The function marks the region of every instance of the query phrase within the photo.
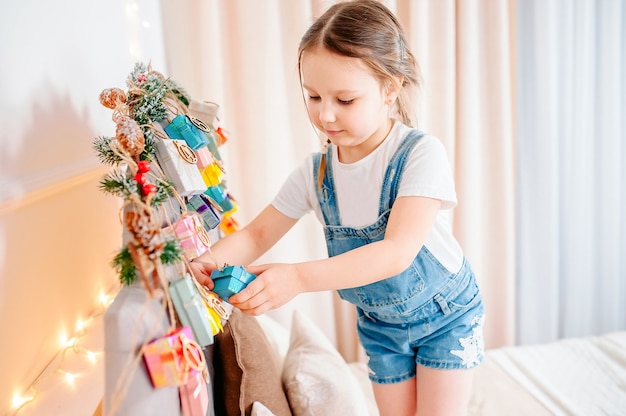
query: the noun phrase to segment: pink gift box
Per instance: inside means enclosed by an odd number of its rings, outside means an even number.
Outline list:
[[[150,342],[143,347],[143,357],[151,379],[152,383],[155,388],[170,386],[180,386],[187,383],[190,376],[201,373],[194,369],[191,364],[196,367],[202,360],[201,356],[202,352],[192,344],[185,343],[185,340],[193,340],[193,334],[190,327],[179,328],[167,335]],[[190,364],[189,359],[193,359],[197,361]],[[183,351],[187,347],[187,352]]]
[[[203,147],[195,151],[198,159],[196,164],[199,170],[200,171],[201,171],[207,166],[211,164],[214,160],[212,155],[210,151],[207,147]]]
[[[185,416],[205,416],[209,405],[209,399],[206,381],[200,373],[197,373],[190,377],[187,383],[179,387],[179,391],[182,413]]]
[[[197,213],[189,213],[184,215],[171,226],[165,229],[165,233],[173,233],[179,241],[183,250],[185,256],[189,261],[206,252],[210,247],[210,237]]]

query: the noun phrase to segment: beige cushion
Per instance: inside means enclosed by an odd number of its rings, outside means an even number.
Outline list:
[[[252,408],[251,416],[276,416],[260,402],[254,402]]]
[[[292,411],[295,416],[330,415],[368,415],[369,411],[366,398],[358,382],[346,362],[321,330],[308,318],[303,314],[296,310],[293,317],[290,342],[290,346],[286,356],[282,376],[284,385]]]
[[[269,410],[277,416],[286,416],[291,415],[288,401],[282,387],[280,368],[275,358],[275,354],[257,320],[253,317],[244,314],[235,308],[224,327],[224,331],[215,337],[214,356],[215,378],[214,382],[216,414],[231,416],[250,415],[255,401],[261,402]]]

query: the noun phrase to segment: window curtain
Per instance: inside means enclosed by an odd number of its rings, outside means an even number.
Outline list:
[[[417,101],[419,128],[440,138],[446,147],[455,174],[459,204],[454,211],[454,231],[475,270],[484,294],[487,309],[486,342],[490,348],[514,343],[514,156],[513,103],[514,11],[509,1],[389,0],[382,2],[396,13],[403,26],[422,73],[423,87]],[[185,86],[194,98],[219,102],[223,111],[223,124],[231,138],[223,147],[228,185],[240,204],[239,220],[243,225],[269,203],[289,173],[311,152],[320,148],[307,117],[297,75],[296,56],[299,40],[309,26],[333,1],[321,0],[188,0],[182,5],[172,0],[161,0],[168,74]],[[288,326],[293,308],[300,309],[315,320],[349,361],[362,357],[356,336],[353,308],[329,292],[299,295],[286,306],[269,314]],[[260,261],[298,261],[326,257],[321,227],[311,215],[302,221]]]
[[[525,0],[518,3],[519,29],[517,153],[518,157],[517,182],[518,191],[517,216],[517,300],[518,342],[524,344],[546,342],[565,337],[585,336],[626,328],[626,194],[626,101],[626,4],[620,0],[565,0],[559,1]]]

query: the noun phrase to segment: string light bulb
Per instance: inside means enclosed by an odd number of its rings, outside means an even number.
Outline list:
[[[64,364],[67,351],[70,350],[77,354],[84,354],[89,362],[96,363],[99,353],[90,350],[85,348],[80,345],[80,339],[86,335],[88,327],[96,318],[104,313],[115,297],[115,293],[111,295],[107,295],[104,291],[101,291],[97,299],[98,309],[87,319],[78,319],[77,321],[75,334],[68,338],[67,334],[62,333],[60,338],[61,349],[43,369],[27,389],[22,394],[15,393],[12,400],[12,415],[17,416],[25,406],[35,401],[38,396],[40,390],[38,388],[39,384],[50,377],[55,374],[61,375],[66,384],[75,387],[79,374],[72,373],[67,371],[62,368]],[[119,290],[119,286],[115,291]]]

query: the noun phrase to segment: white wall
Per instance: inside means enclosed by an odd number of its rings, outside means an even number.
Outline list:
[[[60,348],[60,336],[74,333],[77,320],[88,316],[97,306],[96,298],[102,290],[109,290],[117,284],[117,277],[109,265],[111,257],[119,248],[121,232],[117,215],[120,201],[98,191],[98,181],[106,171],[96,158],[91,146],[95,136],[115,134],[110,111],[99,104],[98,97],[101,90],[108,87],[125,87],[125,79],[136,61],[152,62],[154,67],[166,72],[159,2],[148,0],[61,0],[55,1],[25,0],[4,4],[0,19],[0,226],[0,369],[0,414],[8,413],[14,394],[23,392]]]

